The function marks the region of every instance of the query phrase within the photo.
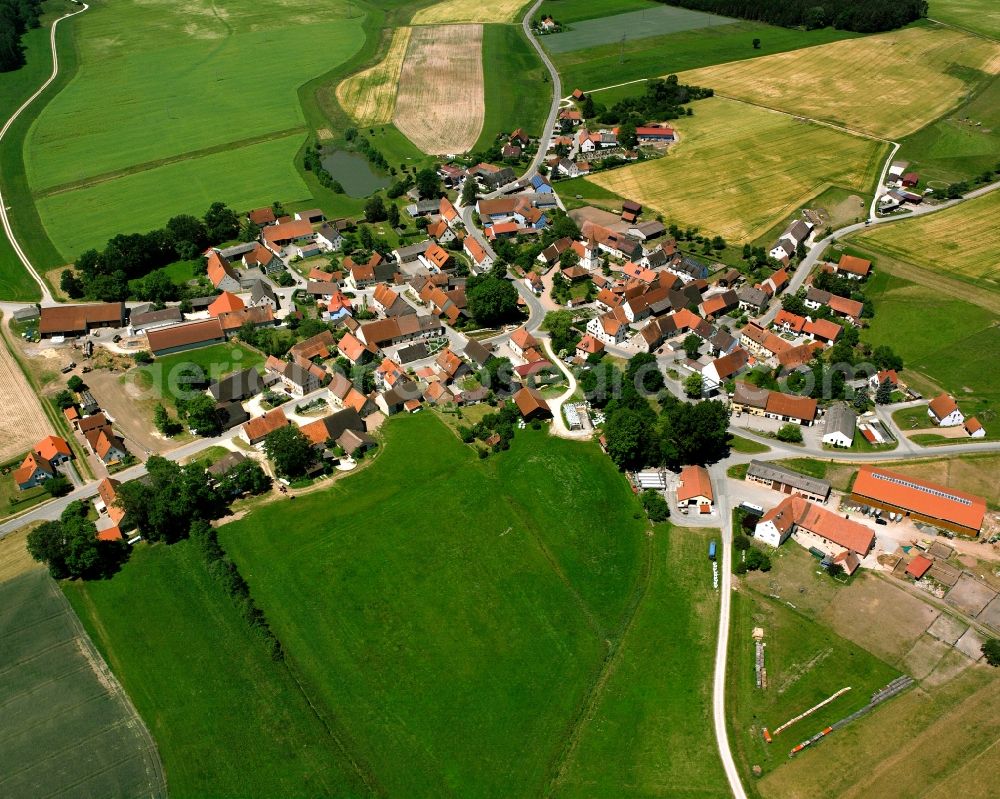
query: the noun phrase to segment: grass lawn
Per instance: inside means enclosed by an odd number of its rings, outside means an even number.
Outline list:
[[[330,731],[311,710],[288,664],[274,663],[240,617],[238,610],[210,577],[199,552],[186,541],[172,546],[139,546],[121,571],[112,580],[66,583],[63,589],[155,736],[173,797],[272,795],[364,795]],[[239,752],[240,757],[219,757],[220,751]]]
[[[713,589],[711,564],[705,555],[710,539],[719,537],[716,530],[678,528],[665,524],[656,527],[649,585],[617,655],[612,660],[602,694],[593,707],[552,793],[557,797],[632,796],[638,797],[669,796],[727,797],[729,793],[715,745],[710,719],[711,689],[709,678],[682,690],[692,672],[710,676],[714,657],[719,594]]]
[[[869,280],[868,294],[878,311],[862,337],[873,346],[890,345],[904,360],[906,382],[929,397],[943,389],[955,395],[966,415],[987,415],[1000,406],[1000,376],[995,368],[995,355],[1000,349],[1000,328],[996,324],[996,315],[985,308],[947,295],[930,285],[921,285],[881,270]],[[960,350],[962,357],[953,356]]]
[[[238,370],[253,367],[259,369],[266,358],[258,351],[238,343],[227,342],[156,358],[152,364],[138,367],[124,376],[134,380],[138,388],[145,391],[151,390],[159,398],[175,398],[194,377],[198,382],[202,379],[216,380]]]
[[[294,159],[305,138],[302,134],[293,134],[245,147],[223,151],[188,160],[183,160],[80,188],[39,197],[37,206],[46,230],[66,262],[90,247],[102,249],[109,238],[118,233],[143,232],[160,227],[172,216],[183,213],[201,216],[213,201],[220,200],[238,209],[267,205],[275,200],[292,201],[305,199],[311,194],[294,165]]]
[[[1000,70],[1000,44],[934,25],[919,25],[892,32],[828,44],[820,48],[783,53],[746,64],[724,64],[680,75],[682,82],[712,87],[718,93],[810,118],[819,119],[884,138],[904,137],[943,115]],[[878,71],[857,69],[855,65],[879,59],[890,49],[894,56],[880,65]],[[823,90],[803,93],[799,88],[806,78]]]
[[[855,243],[936,273],[941,272],[949,276],[962,279],[978,287],[995,291],[1000,290],[1000,227],[996,223],[1000,210],[1000,192],[994,191],[938,213],[876,226],[853,235]]]
[[[204,262],[202,259],[188,261],[178,261],[170,264],[162,269],[173,282],[177,284],[182,285],[193,279],[199,274],[203,274]]]
[[[51,497],[42,485],[23,491],[19,489],[12,476],[12,472],[21,465],[27,452],[0,466],[0,518],[21,513],[47,500]]]
[[[556,54],[552,57],[568,94],[575,87],[587,91],[630,81],[656,77],[733,61],[738,61],[831,42],[856,36],[850,32],[827,29],[812,31],[800,31],[745,21],[730,24],[639,39],[626,39],[624,62],[620,57],[621,46],[620,41],[576,51]],[[751,43],[754,37],[763,40],[761,49],[753,50]],[[602,92],[594,97],[596,102],[606,103],[610,102]],[[542,38],[543,46],[550,38]]]
[[[130,706],[118,684],[108,679],[107,669],[83,631],[73,611],[46,570],[35,566],[0,584],[0,628],[4,631],[0,662],[4,677],[5,744],[0,750],[0,793],[9,797],[65,795],[166,797],[166,787],[154,743]]]
[[[634,601],[645,539],[636,504],[625,482],[596,447],[551,439],[544,432],[518,431],[511,451],[481,462],[432,413],[388,422],[385,449],[372,467],[326,491],[296,499],[296,525],[288,525],[285,503],[275,503],[220,529],[221,539],[237,560],[322,714],[333,714],[386,793],[413,795],[516,795],[541,793],[558,763],[583,703]]]
[[[886,145],[716,96],[693,104],[694,115],[676,122],[680,140],[665,157],[594,175],[587,180],[619,195],[633,199],[664,215],[666,221],[700,226],[702,234],[720,235],[732,243],[754,240],[833,183],[865,192],[878,176]]]
[[[770,451],[770,447],[764,444],[736,435],[731,435],[729,443],[730,449],[735,452],[747,454],[758,454]]]
[[[511,132],[520,127],[533,137],[541,134],[550,105],[552,90],[547,71],[533,48],[527,40],[519,26],[503,25],[486,25],[483,30],[483,60],[485,111],[483,129],[474,149],[487,148],[500,132]],[[532,86],[531,91],[525,91],[524,86]]]
[[[946,116],[914,133],[902,141],[898,157],[909,161],[909,168],[920,173],[921,185],[942,186],[946,183],[977,177],[988,169],[995,169],[1000,159],[1000,78],[995,77],[986,87]]]
[[[795,745],[867,704],[871,693],[885,685],[900,674],[894,668],[805,615],[754,590],[745,587],[733,595],[729,667],[727,677],[727,708],[731,744],[746,787],[753,793],[756,780],[750,773],[750,766],[759,764],[766,775],[790,762],[787,753]],[[786,729],[767,745],[762,736],[762,728],[767,727],[771,731],[848,685],[850,690],[815,713]],[[764,631],[767,690],[758,689],[755,684],[755,649],[751,630],[761,626]],[[824,742],[798,756],[818,767],[823,761]],[[832,738],[852,735],[849,727],[833,734]],[[849,586],[837,590],[851,590]]]
[[[995,39],[1000,38],[1000,9],[993,0],[930,0],[930,6],[928,16],[936,20],[965,28]]]

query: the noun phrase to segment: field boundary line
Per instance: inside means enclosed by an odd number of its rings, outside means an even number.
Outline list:
[[[0,142],[10,128],[19,117],[53,82],[59,74],[59,66],[56,36],[58,25],[64,20],[87,11],[91,7],[84,2],[81,9],[63,15],[53,22],[50,31],[50,46],[53,66],[51,74],[43,84],[15,110],[0,130]],[[19,259],[40,287],[42,301],[54,301],[51,293],[42,276],[37,272],[15,237],[7,212],[7,206],[0,186],[0,223],[11,245]]]
[[[932,22],[938,25],[956,30],[980,38],[995,42],[1000,42],[1000,39],[981,32],[976,31],[962,26],[929,17],[924,17],[928,22]]]
[[[598,672],[581,701],[577,712],[571,720],[563,748],[551,765],[549,783],[544,795],[551,797],[557,791],[566,775],[566,770],[584,732],[592,721],[607,684],[617,671],[626,640],[647,594],[652,578],[654,566],[655,533],[647,527],[645,534],[644,558],[638,581],[632,598],[627,606],[615,639],[607,639],[609,650],[602,661]]]
[[[146,162],[110,172],[104,173],[80,180],[48,187],[32,193],[37,200],[76,190],[88,188],[123,177],[148,171],[158,168],[223,152],[240,149],[289,137],[299,133],[306,133],[309,129],[304,125],[294,127],[257,136],[217,145]]]

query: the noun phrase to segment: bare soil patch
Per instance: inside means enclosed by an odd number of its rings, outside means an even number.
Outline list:
[[[955,585],[945,597],[945,601],[967,615],[975,617],[992,601],[997,597],[997,593],[989,587],[967,575],[963,574]]]
[[[846,590],[838,592],[821,616],[836,632],[891,663],[898,663],[938,615],[939,611],[894,585],[873,575],[864,575],[863,580],[857,580]]]
[[[482,25],[473,24],[413,28],[400,76],[394,119],[396,126],[422,151],[429,154],[464,153],[475,145],[484,124],[484,83],[482,61]]]

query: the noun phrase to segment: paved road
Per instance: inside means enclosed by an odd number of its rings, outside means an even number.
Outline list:
[[[522,21],[522,28],[548,70],[552,87],[553,97],[551,108],[539,143],[538,150],[528,169],[521,178],[530,178],[536,174],[547,152],[547,145],[551,140],[557,119],[562,93],[561,83],[558,72],[539,42],[532,32],[531,27],[531,21],[541,5],[543,0],[538,1],[529,9]]]
[[[50,44],[52,55],[52,73],[37,91],[33,94],[13,113],[0,130],[0,142],[18,117],[48,88],[58,75],[59,69],[59,63],[56,42],[56,34],[59,23],[68,18],[84,12],[89,9],[89,5],[84,4],[80,9],[66,14],[55,21],[52,25],[50,32]],[[43,302],[53,303],[52,295],[46,283],[35,269],[15,237],[9,220],[6,200],[0,192],[0,223],[17,256],[31,276],[38,284],[40,288]]]
[[[847,226],[812,244],[806,257],[796,269],[784,293],[790,295],[795,293],[803,284],[811,270],[819,261],[821,255],[829,245],[846,236],[874,225],[894,223],[931,213],[938,212],[983,195],[1000,188],[1000,180],[970,192],[961,198],[946,201],[932,205],[920,205],[913,209],[910,213],[898,216],[877,217],[870,215],[868,221]],[[780,302],[776,302],[759,320],[766,326],[771,323],[781,308]],[[883,182],[886,174],[894,149],[883,170],[881,181]],[[873,210],[877,201],[877,196],[872,205]]]

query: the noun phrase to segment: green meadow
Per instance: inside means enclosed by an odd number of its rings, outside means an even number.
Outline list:
[[[182,213],[200,215],[216,200],[222,201],[237,209],[268,205],[275,200],[300,200],[309,198],[309,191],[294,164],[295,156],[305,138],[303,134],[295,134],[239,149],[222,151],[193,160],[183,160],[85,187],[40,197],[36,202],[47,231],[65,261],[70,261],[89,247],[101,249],[110,237],[118,233],[142,232],[161,227],[171,216]]]

